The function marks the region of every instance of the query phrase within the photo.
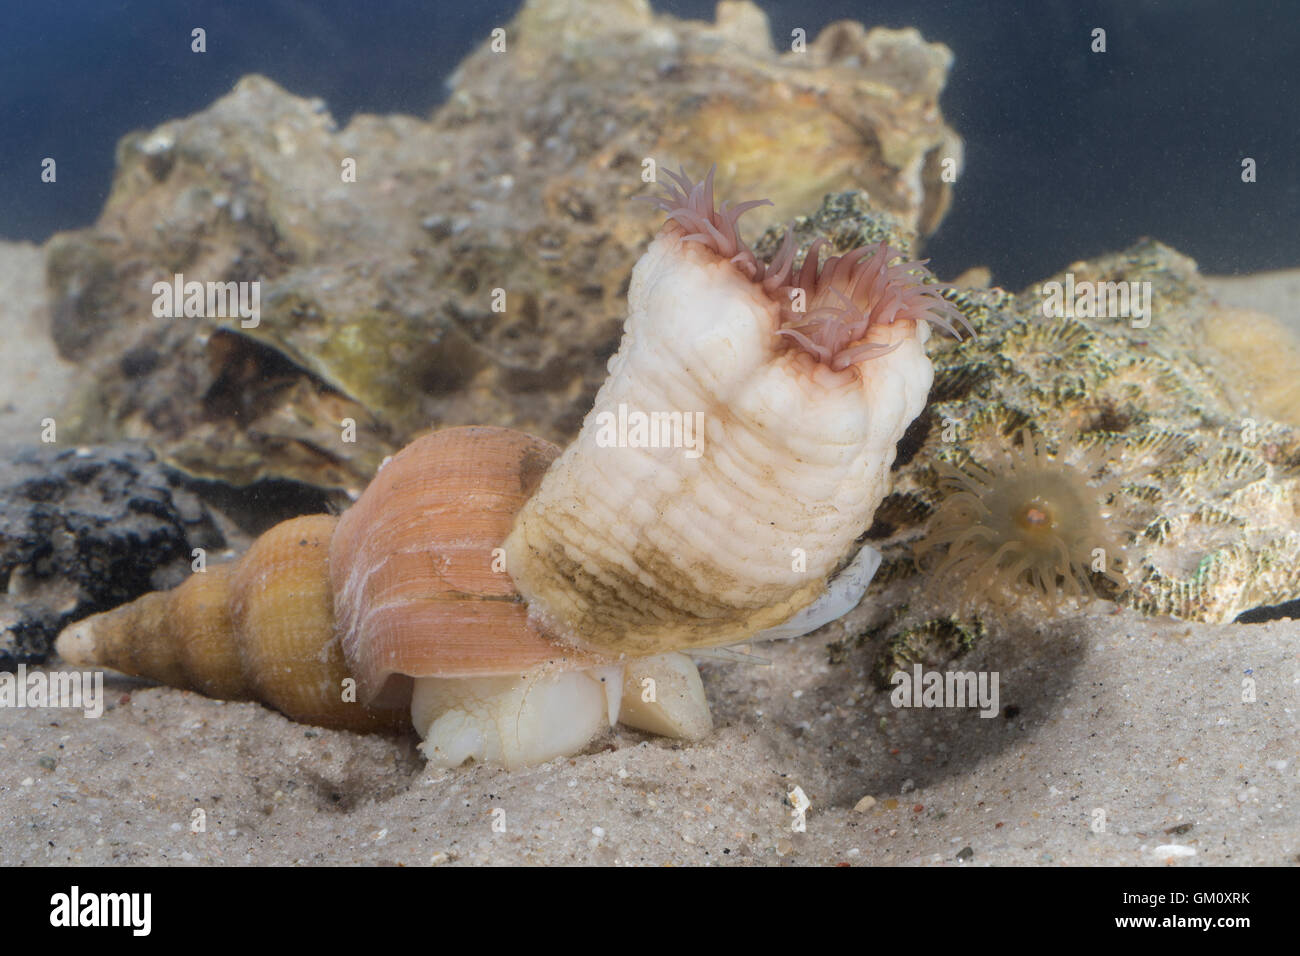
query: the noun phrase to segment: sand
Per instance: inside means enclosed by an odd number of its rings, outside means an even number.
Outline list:
[[[865,648],[832,665],[826,644],[859,631],[872,611],[863,607],[811,637],[760,647],[769,665],[705,663],[702,669],[718,728],[705,742],[686,746],[620,728],[576,756],[515,773],[479,767],[450,771],[425,768],[412,741],[300,726],[257,704],[221,702],[121,678],[106,681],[107,710],[97,720],[72,710],[0,708],[0,864],[326,864],[933,865],[1076,864],[1164,865],[1281,864],[1300,862],[1300,621],[1215,626],[1147,618],[1100,603],[1062,616],[1000,624],[958,666],[999,673],[998,716],[983,718],[973,709],[901,709],[872,687]],[[0,438],[31,441],[34,424],[71,380],[47,341],[39,249],[0,243],[0,337],[5,344],[0,396]],[[800,831],[791,807],[796,786],[809,801]],[[884,591],[871,599],[886,604],[899,595]]]
[[[1056,620],[1042,629],[993,633],[984,653],[962,665],[999,670],[1002,712],[988,720],[971,711],[894,709],[887,695],[869,689],[864,659],[828,666],[822,637],[765,647],[771,666],[707,664],[703,669],[719,729],[705,742],[685,747],[622,730],[580,755],[523,771],[426,769],[409,741],[305,728],[255,704],[213,701],[185,692],[114,680],[106,686],[112,706],[98,721],[70,711],[10,710],[0,718],[0,861],[12,863],[283,864],[911,864],[938,865],[1067,864],[1189,865],[1293,863],[1298,857],[1300,623],[1216,627],[1140,618],[1128,612]],[[811,801],[799,833],[787,797],[797,785]],[[1245,676],[1255,679],[1255,702],[1242,702]],[[207,832],[191,832],[199,809]]]

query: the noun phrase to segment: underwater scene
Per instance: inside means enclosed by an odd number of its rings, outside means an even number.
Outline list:
[[[0,863],[15,866],[576,866],[1271,867],[1300,862],[1300,209],[1295,10],[1288,3],[921,3],[586,0],[460,3],[125,3],[5,9],[0,270]],[[93,926],[73,892],[63,918]]]

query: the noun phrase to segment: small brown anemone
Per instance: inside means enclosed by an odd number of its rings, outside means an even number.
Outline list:
[[[942,550],[944,554],[931,579],[938,586],[954,580],[964,601],[978,598],[1005,609],[1034,596],[1055,610],[1064,598],[1098,597],[1097,582],[1114,596],[1128,589],[1126,545],[1120,542],[1129,532],[1120,530],[1110,507],[1120,487],[1116,478],[1096,482],[1092,477],[1105,468],[1105,451],[1096,448],[1077,466],[1066,463],[1063,456],[1049,457],[1038,438],[1021,428],[1002,465],[995,470],[971,463],[962,470],[943,462],[937,464],[944,495],[914,553],[919,564],[930,553]]]
[[[727,202],[716,208],[713,193],[715,165],[701,182],[692,182],[684,172],[665,171],[675,185],[665,185],[663,196],[645,198],[667,213],[667,226],[682,232],[682,242],[699,242],[730,262],[748,279],[758,285],[780,306],[781,323],[775,332],[782,347],[803,350],[836,372],[899,347],[864,341],[872,327],[897,322],[928,322],[959,338],[954,322],[975,333],[964,315],[941,294],[948,287],[936,283],[924,260],[900,262],[904,255],[883,241],[819,262],[825,239],[817,238],[810,246],[798,271],[794,270],[794,230],[788,226],[783,242],[769,263],[762,263],[739,235],[738,218],[749,209],[772,203],[768,200],[750,200],[729,208]]]

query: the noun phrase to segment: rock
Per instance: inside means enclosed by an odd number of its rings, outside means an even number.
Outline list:
[[[1102,452],[1106,474],[1118,482],[1120,491],[1107,505],[1117,529],[1137,531],[1129,544],[1131,589],[1118,599],[1142,612],[1215,623],[1228,623],[1251,609],[1286,604],[1300,596],[1300,429],[1277,416],[1285,404],[1281,363],[1249,360],[1297,346],[1287,332],[1218,305],[1192,260],[1157,242],[1147,239],[1126,250],[1070,265],[1067,271],[1076,283],[1149,283],[1151,312],[1146,318],[1045,315],[1043,282],[1015,295],[998,288],[955,291],[948,295],[974,322],[978,335],[961,343],[939,335],[929,345],[936,372],[929,404],[900,444],[892,492],[884,501],[867,536],[885,557],[875,582],[912,581],[911,614],[891,623],[886,636],[910,634],[952,595],[938,594],[919,600],[926,578],[916,576],[912,547],[942,496],[936,462],[991,464],[1022,425],[1041,436],[1054,456],[1081,467],[1090,452]],[[1066,284],[1064,272],[1047,280]]]
[[[858,187],[912,234],[937,227],[953,188],[938,175],[944,158],[961,166],[961,143],[937,109],[952,53],[915,33],[834,23],[797,50],[790,37],[774,48],[765,14],[748,1],[723,3],[716,24],[657,16],[639,0],[530,0],[506,28],[504,51],[486,42],[458,67],[447,102],[427,121],[403,116],[358,116],[340,130],[321,103],[293,97],[265,78],[250,75],[208,110],[123,139],[110,197],[95,227],[53,237],[46,248],[54,335],[62,356],[79,362],[83,389],[58,419],[76,441],[144,438],[169,462],[194,475],[240,485],[280,477],[352,492],[364,487],[382,459],[427,428],[477,423],[514,426],[563,443],[577,431],[620,338],[629,272],[660,219],[625,199],[655,191],[641,176],[647,159],[700,176],[716,161],[719,191],[735,200],[767,195],[776,205],[747,215],[750,232],[815,207],[825,193]],[[258,282],[261,318],[255,327],[227,314],[156,318],[154,285],[178,276],[200,283]]]
[[[19,663],[41,663],[46,659],[56,635],[65,623],[134,599],[145,592],[175,586],[189,573],[193,548],[224,548],[224,539],[204,505],[144,449],[127,443],[76,449],[52,446],[8,447],[0,455],[0,653],[0,670],[11,670]]]
[[[895,686],[894,675],[900,671],[910,675],[915,664],[921,664],[924,671],[938,669],[959,658],[985,636],[985,626],[980,622],[967,623],[954,616],[930,620],[902,629],[887,641],[878,654],[872,666],[872,676],[877,689],[886,690]]]

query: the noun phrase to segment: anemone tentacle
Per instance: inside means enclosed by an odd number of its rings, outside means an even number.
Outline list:
[[[974,330],[967,319],[942,293],[952,287],[936,283],[924,260],[906,260],[902,252],[882,241],[819,261],[826,239],[814,239],[796,270],[793,226],[788,227],[781,244],[769,263],[762,262],[739,235],[739,217],[753,208],[773,203],[764,199],[714,206],[715,164],[702,181],[693,182],[684,171],[665,171],[671,182],[663,185],[663,195],[644,198],[666,213],[666,220],[681,230],[681,241],[701,244],[732,263],[741,274],[760,287],[780,307],[780,324],[774,331],[780,348],[802,350],[837,372],[884,355],[896,347],[865,341],[871,329],[900,321],[925,322],[960,339],[959,325],[973,336]]]

